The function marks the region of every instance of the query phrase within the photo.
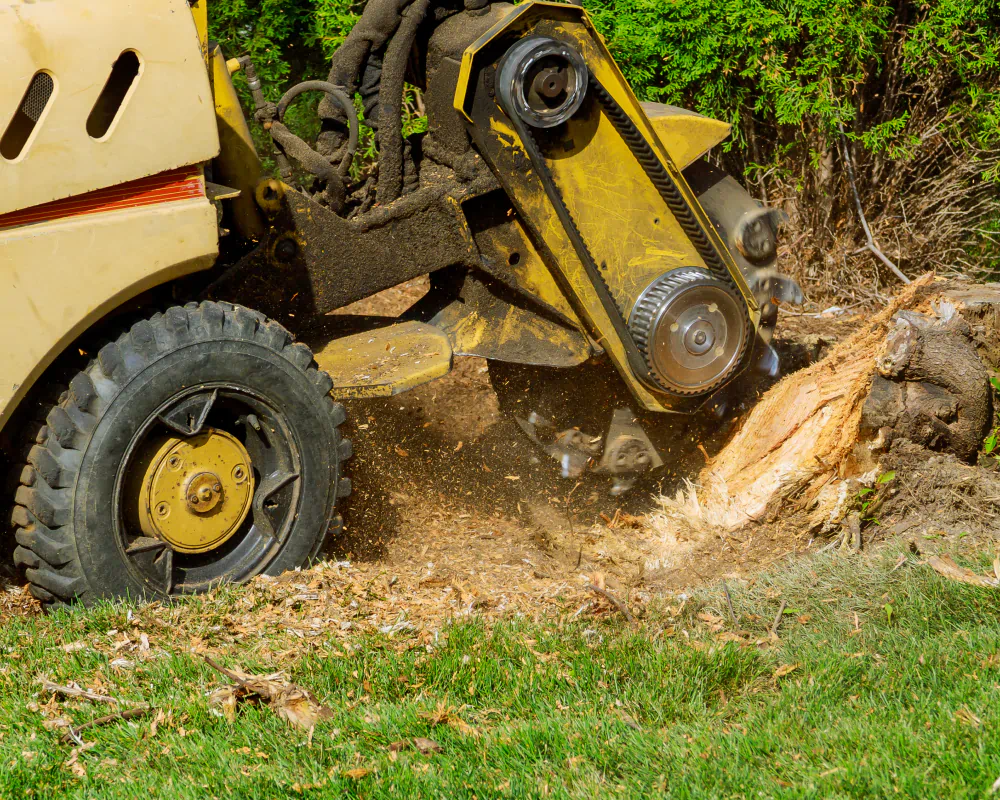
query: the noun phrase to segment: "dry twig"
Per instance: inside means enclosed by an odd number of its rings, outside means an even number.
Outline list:
[[[786,606],[786,602],[783,598],[780,605],[772,626],[770,633],[772,637],[776,637],[778,628],[781,622]]]
[[[155,709],[149,706],[143,706],[107,715],[91,720],[78,726],[70,726],[61,739],[62,744],[80,743],[79,734],[88,729],[109,724],[121,720],[127,720],[145,717]]]
[[[625,604],[608,591],[590,583],[586,588],[595,593],[603,597],[613,604],[627,619],[629,623],[634,623],[636,620]]]
[[[866,247],[889,268],[898,279],[905,284],[910,284],[911,280],[889,259],[883,253],[876,244],[864,213],[855,180],[853,162],[850,156],[846,136],[843,129],[843,125],[838,121],[838,125],[842,146],[843,156],[859,219],[867,240]]]
[[[78,687],[60,685],[41,677],[37,680],[42,686],[43,690],[69,697],[74,697],[81,698],[97,702],[120,703],[117,699],[112,697],[98,694],[87,691]]]
[[[732,622],[736,625],[736,618],[730,593],[727,584],[723,580],[722,585],[728,609]]]

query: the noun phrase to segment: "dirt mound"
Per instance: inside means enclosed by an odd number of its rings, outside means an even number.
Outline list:
[[[876,540],[896,535],[933,538],[944,536],[1000,536],[1000,513],[996,510],[1000,497],[1000,474],[997,462],[984,466],[964,464],[952,455],[936,453],[902,440],[884,458],[884,467],[896,476],[886,484],[887,490],[880,490],[866,510],[865,517],[870,524],[871,538]]]

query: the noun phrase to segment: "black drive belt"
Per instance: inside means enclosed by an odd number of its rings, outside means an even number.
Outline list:
[[[743,296],[705,229],[671,176],[632,120],[591,71],[589,77],[590,89],[617,131],[621,136],[714,277],[736,290],[739,296]],[[645,383],[667,394],[687,397],[690,393],[666,388],[654,376],[631,334],[627,316],[614,297],[601,268],[597,264],[569,211],[564,199],[540,150],[531,128],[515,113],[512,120],[546,192],[592,283],[604,309],[610,318],[626,352],[630,368]],[[746,327],[748,339],[754,329],[749,319],[749,311],[744,304],[748,320]]]

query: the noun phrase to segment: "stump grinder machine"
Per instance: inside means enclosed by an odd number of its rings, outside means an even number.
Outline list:
[[[349,400],[392,396],[445,375],[460,355],[487,358],[500,402],[567,476],[606,472],[619,490],[663,464],[654,429],[666,415],[701,412],[754,369],[777,369],[770,343],[778,302],[800,300],[798,287],[774,270],[779,212],[762,207],[704,155],[728,136],[728,125],[675,107],[638,102],[583,8],[563,3],[474,0],[372,0],[333,58],[329,80],[300,83],[270,103],[251,60],[226,57],[208,37],[206,0],[58,1],[0,5],[0,264],[6,283],[0,295],[0,331],[8,344],[0,358],[0,418],[4,448],[15,467],[11,491],[16,563],[44,605],[126,596],[163,599],[299,567],[317,555],[351,489],[343,468],[352,446],[339,432]],[[331,312],[415,278],[429,275],[429,291],[398,319]],[[319,92],[320,135],[308,143],[285,121],[289,107],[307,92]],[[338,326],[319,370],[310,350],[292,337],[314,326]],[[403,101],[417,87],[426,111],[426,130],[404,136]],[[260,126],[277,173],[265,172],[247,118]],[[377,163],[362,163],[357,153],[362,132],[378,141]],[[234,86],[245,78],[253,101],[245,114]]]

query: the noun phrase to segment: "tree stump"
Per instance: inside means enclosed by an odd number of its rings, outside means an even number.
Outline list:
[[[680,521],[729,533],[755,521],[771,521],[783,515],[799,514],[805,527],[823,530],[841,524],[861,483],[870,482],[880,474],[880,459],[894,443],[905,440],[970,461],[976,457],[994,417],[989,376],[1000,360],[1000,288],[939,282],[929,273],[905,288],[894,301],[849,338],[834,346],[822,360],[779,381],[744,418],[734,435],[688,489],[673,498],[662,498],[665,525]]]

